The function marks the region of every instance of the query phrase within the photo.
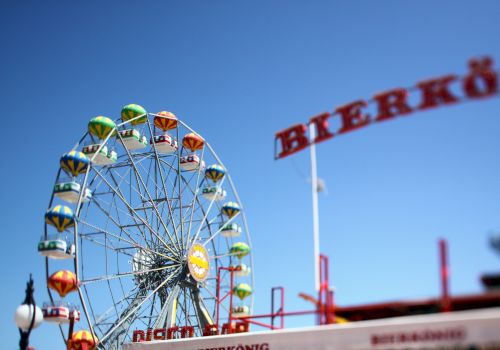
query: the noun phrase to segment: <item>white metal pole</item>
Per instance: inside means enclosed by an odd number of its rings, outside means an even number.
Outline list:
[[[314,123],[310,123],[309,126],[310,152],[311,174],[312,198],[313,231],[314,257],[315,286],[317,292],[320,288],[319,263],[319,251],[320,247],[319,242],[319,223],[318,200],[318,184],[317,171],[316,152],[314,140],[316,136],[315,135],[316,132]]]

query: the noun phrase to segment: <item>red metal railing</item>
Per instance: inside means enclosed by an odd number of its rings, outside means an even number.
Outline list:
[[[217,307],[216,314],[216,320],[217,330],[220,320],[220,306],[223,301],[229,296],[229,316],[228,325],[232,325],[233,318],[232,314],[233,310],[233,299],[234,277],[234,272],[238,269],[235,267],[219,267],[217,273],[217,282],[216,303]],[[220,295],[221,291],[221,270],[229,271],[230,275],[230,288],[228,292],[223,296]],[[229,333],[233,332],[232,331],[232,327],[229,327]]]
[[[271,288],[271,313],[233,317],[233,301],[234,273],[240,269],[236,267],[219,267],[217,271],[216,310],[216,317],[215,324],[207,325],[203,335],[229,334],[233,333],[248,332],[250,324],[261,326],[272,330],[285,328],[285,317],[290,316],[316,315],[316,321],[318,325],[326,325],[335,323],[336,319],[335,315],[334,294],[330,285],[329,272],[329,258],[325,255],[319,255],[319,272],[320,282],[317,297],[301,294],[301,296],[315,304],[315,310],[285,312],[285,288],[281,286]],[[441,312],[451,311],[451,298],[449,294],[449,271],[447,253],[447,242],[443,238],[439,242],[441,297]],[[173,339],[173,332],[179,332],[182,338],[194,336],[194,327],[187,326],[182,328],[174,327],[167,330],[167,339]],[[226,270],[230,275],[230,286],[229,291],[222,295],[221,289],[222,274]],[[221,304],[229,298],[229,309],[228,322],[221,325]],[[270,323],[257,321],[264,318],[270,319]],[[146,340],[151,340],[151,335],[147,335]],[[70,327],[70,336],[72,325],[72,321]]]
[[[217,299],[216,324],[217,330],[220,320],[220,305],[229,295],[230,301],[230,305],[228,323],[231,326],[234,319],[247,324],[252,324],[271,329],[272,330],[285,328],[285,316],[296,316],[312,314],[317,314],[317,323],[321,325],[334,323],[335,319],[333,297],[333,292],[330,288],[329,283],[329,258],[325,255],[320,255],[320,287],[316,304],[317,306],[315,310],[311,310],[286,312],[284,307],[285,291],[284,287],[280,286],[271,288],[271,312],[268,314],[263,314],[233,317],[232,312],[232,298],[234,282],[234,273],[237,269],[231,267],[227,268],[219,266],[217,278]],[[221,280],[220,275],[222,270],[226,270],[231,274],[230,281],[230,290],[225,295],[221,296],[220,285]],[[255,319],[268,318],[272,321],[269,324],[255,320]],[[278,294],[280,303],[276,310],[276,294]],[[229,328],[228,333],[232,333],[233,329],[225,324],[225,328]],[[275,326],[275,318],[279,318],[279,326]]]

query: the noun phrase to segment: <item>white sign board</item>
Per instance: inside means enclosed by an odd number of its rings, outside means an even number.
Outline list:
[[[487,309],[404,317],[306,328],[247,333],[186,339],[178,339],[163,341],[155,341],[127,344],[123,345],[123,350],[335,350],[398,349],[470,349],[473,345],[475,349],[500,349],[500,308],[491,308]]]

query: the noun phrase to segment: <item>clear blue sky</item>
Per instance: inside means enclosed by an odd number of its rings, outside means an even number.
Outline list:
[[[307,151],[281,161],[273,161],[273,138],[276,131],[347,102],[395,87],[412,85],[420,79],[448,73],[465,73],[467,58],[488,54],[500,62],[499,1],[190,1],[106,2],[4,1],[0,6],[0,37],[3,44],[0,59],[3,147],[0,208],[3,238],[0,330],[3,336],[2,349],[15,349],[19,337],[11,315],[22,300],[28,273],[34,273],[37,303],[47,300],[43,260],[35,250],[43,228],[43,220],[60,157],[84,132],[89,119],[99,114],[117,117],[122,105],[137,102],[151,111],[171,110],[206,137],[229,169],[247,212],[254,247],[256,312],[268,312],[270,287],[283,284],[287,289],[287,309],[304,309],[310,306],[297,298],[297,292],[313,292],[311,201],[307,177],[309,161]],[[437,238],[446,237],[451,243],[451,289],[454,294],[480,292],[478,278],[481,272],[500,270],[500,260],[487,246],[488,231],[500,228],[500,97],[438,109],[374,126],[318,145],[319,176],[325,180],[329,193],[320,197],[321,250],[331,257],[332,280],[337,289],[336,300],[341,305],[438,295]],[[32,343],[38,349],[62,348],[55,325],[44,325],[33,332]]]

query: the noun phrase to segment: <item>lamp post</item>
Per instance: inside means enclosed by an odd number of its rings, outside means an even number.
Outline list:
[[[14,317],[20,333],[20,338],[19,345],[21,350],[28,350],[29,342],[29,337],[32,329],[38,327],[43,320],[43,315],[41,309],[38,307],[36,305],[33,294],[34,293],[33,280],[30,273],[30,278],[27,284],[26,290],[26,294],[24,302],[16,309]]]

